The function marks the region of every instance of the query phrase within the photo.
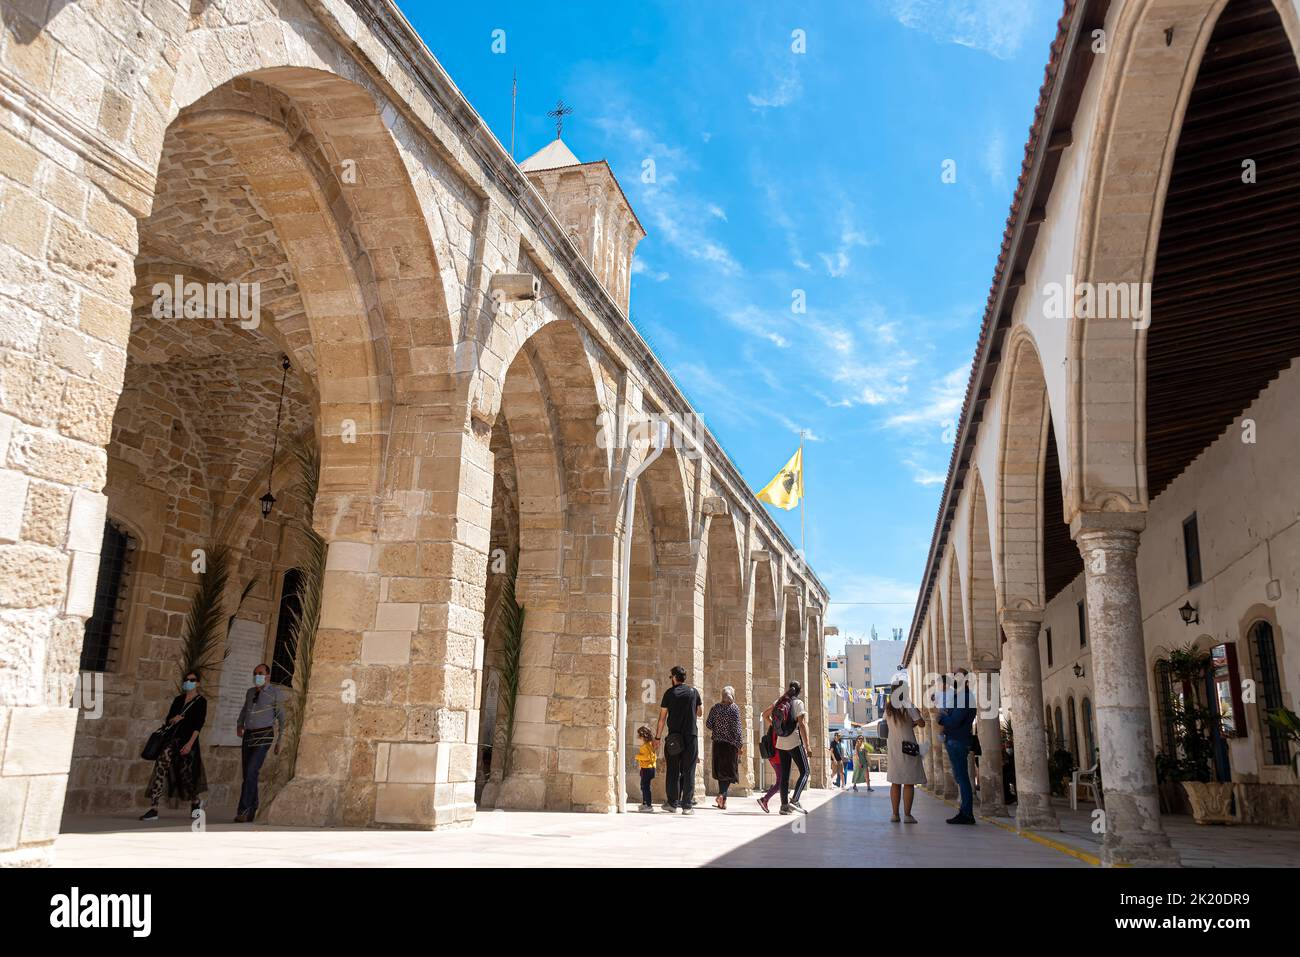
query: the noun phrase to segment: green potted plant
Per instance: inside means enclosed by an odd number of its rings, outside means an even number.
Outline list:
[[[1165,780],[1176,781],[1186,795],[1194,820],[1200,824],[1216,823],[1229,824],[1236,822],[1236,812],[1231,781],[1216,781],[1212,753],[1213,741],[1210,729],[1215,714],[1201,700],[1211,657],[1190,644],[1184,648],[1171,652],[1168,658],[1170,678],[1184,692],[1169,701],[1175,745],[1173,753],[1163,755],[1163,766],[1158,762],[1158,778],[1163,770]]]

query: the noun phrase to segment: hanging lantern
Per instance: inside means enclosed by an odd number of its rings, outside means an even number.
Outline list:
[[[288,356],[282,355],[281,360],[282,370],[282,381],[277,411],[277,416],[275,430],[273,437],[273,447],[271,459],[268,468],[268,490],[260,499],[261,513],[264,519],[268,518],[275,504],[276,500],[272,492],[271,484],[276,454],[278,447],[278,434],[282,417],[283,403],[287,373],[291,367]]]

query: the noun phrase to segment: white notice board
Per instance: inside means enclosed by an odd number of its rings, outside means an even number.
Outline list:
[[[266,625],[257,621],[236,618],[231,627],[227,642],[227,653],[222,665],[218,703],[215,720],[210,717],[207,723],[205,738],[206,743],[214,745],[239,745],[241,740],[236,733],[237,720],[248,688],[252,687],[254,668],[263,661],[265,647]]]

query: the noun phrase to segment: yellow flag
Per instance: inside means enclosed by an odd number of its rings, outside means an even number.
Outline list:
[[[796,508],[803,494],[802,463],[802,448],[800,448],[781,470],[757,495],[758,499],[785,510]]]

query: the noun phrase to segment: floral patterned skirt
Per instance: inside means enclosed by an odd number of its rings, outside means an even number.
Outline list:
[[[156,807],[164,795],[168,798],[170,805],[175,807],[179,800],[195,801],[208,790],[202,761],[200,744],[196,741],[188,756],[181,754],[181,742],[171,741],[157,758],[147,789],[147,797],[151,807]]]

